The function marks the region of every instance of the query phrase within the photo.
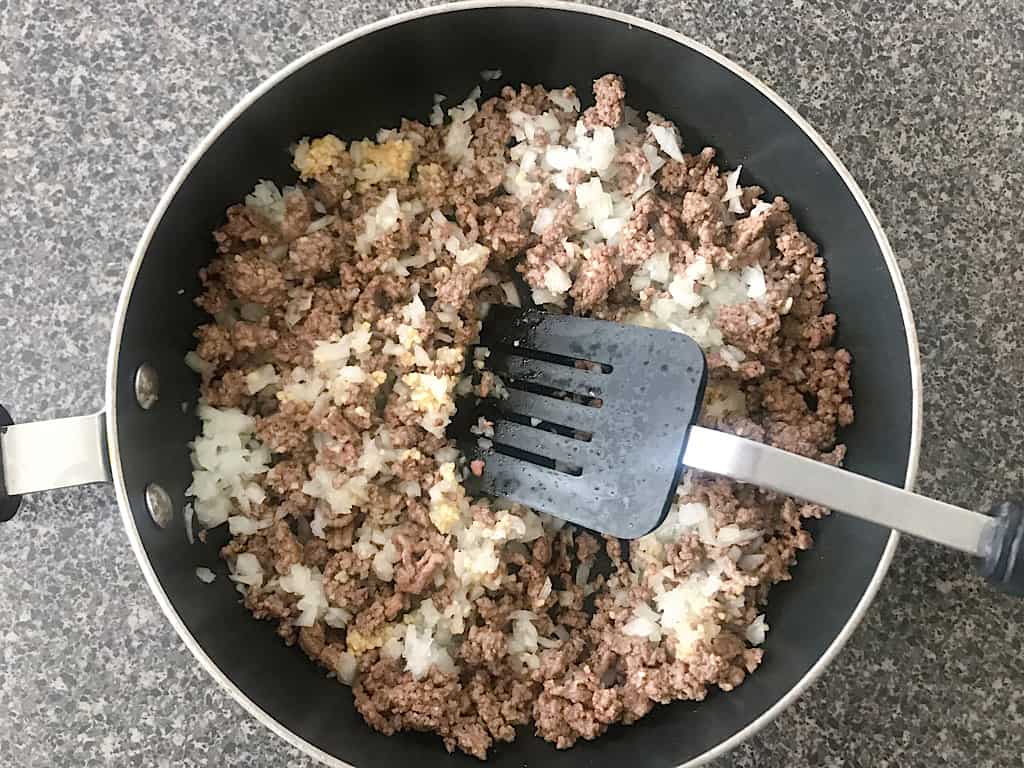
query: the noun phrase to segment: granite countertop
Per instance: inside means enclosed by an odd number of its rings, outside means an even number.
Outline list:
[[[906,279],[919,328],[924,365],[925,427],[919,489],[955,503],[980,507],[1024,485],[1021,431],[1024,321],[1019,314],[1024,275],[1020,192],[1024,179],[1024,15],[1020,4],[980,0],[911,0],[902,3],[784,0],[737,2],[647,0],[608,4],[691,34],[746,66],[777,89],[827,137],[861,184],[888,231]],[[152,207],[191,147],[248,89],[301,53],[345,31],[417,2],[213,3],[185,0],[169,5],[148,0],[24,0],[0,4],[0,376],[0,400],[22,420],[83,413],[100,407],[107,338],[123,274]],[[91,487],[33,497],[0,535],[0,761],[5,766],[312,766],[311,762],[252,720],[197,667],[162,615],[131,553],[109,487]],[[845,650],[817,684],[776,722],[716,765],[765,768],[805,766],[1000,767],[1024,764],[1024,603],[991,593],[973,574],[967,558],[905,539],[878,598]]]

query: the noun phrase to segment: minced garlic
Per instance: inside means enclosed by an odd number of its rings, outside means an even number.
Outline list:
[[[368,650],[379,648],[384,645],[387,639],[387,632],[382,630],[368,636],[364,635],[354,628],[348,630],[346,637],[347,651],[357,656]]]
[[[345,143],[333,134],[328,134],[323,137],[311,140],[303,139],[295,149],[293,166],[300,172],[300,179],[305,180],[322,175],[331,170],[339,168],[344,164],[348,156]]]
[[[408,140],[395,140],[379,144],[366,140],[352,144],[352,156],[356,163],[355,172],[358,191],[363,191],[369,186],[382,182],[407,181],[416,155],[414,145]]]

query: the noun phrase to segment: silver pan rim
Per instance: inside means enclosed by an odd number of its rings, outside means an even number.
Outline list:
[[[114,319],[107,365],[106,400],[106,423],[114,487],[127,535],[147,582],[166,617],[190,652],[215,681],[249,714],[296,749],[332,768],[354,768],[351,764],[330,755],[281,724],[246,695],[214,663],[182,621],[161,584],[143,546],[130,506],[123,476],[117,427],[117,391],[115,379],[125,318],[137,276],[152,237],[169,206],[192,169],[220,135],[261,96],[296,71],[333,50],[372,33],[410,20],[465,10],[504,7],[519,7],[566,11],[600,17],[653,32],[697,52],[750,83],[794,122],[826,157],[851,192],[874,235],[888,267],[901,312],[910,359],[912,399],[911,437],[904,486],[909,491],[916,481],[920,451],[923,410],[921,365],[917,334],[909,298],[894,252],[873,210],[847,168],[820,135],[794,108],[749,71],[703,44],[673,30],[635,16],[582,4],[557,0],[468,0],[410,11],[365,25],[322,45],[280,69],[251,91],[221,118],[193,150],[163,194],[144,231],[130,263]],[[695,768],[727,753],[765,727],[800,697],[831,663],[860,624],[877,593],[892,562],[899,540],[899,533],[892,531],[872,578],[846,624],[825,652],[794,686],[758,718],[722,742],[676,768]]]

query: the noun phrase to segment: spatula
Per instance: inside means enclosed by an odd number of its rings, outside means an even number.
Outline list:
[[[707,376],[703,351],[690,337],[674,332],[509,307],[493,307],[484,325],[475,358],[500,378],[508,397],[463,397],[451,428],[473,471],[465,479],[470,493],[502,496],[584,527],[621,538],[634,539],[655,529],[667,516],[678,480],[687,466],[796,497],[977,556],[979,571],[1004,591],[1024,595],[1024,507],[1014,502],[997,503],[990,516],[934,500],[853,473],[730,434],[696,426]]]

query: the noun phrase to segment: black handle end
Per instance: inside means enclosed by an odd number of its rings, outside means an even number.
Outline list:
[[[992,509],[993,521],[983,544],[983,550],[978,565],[979,572],[1001,591],[1011,595],[1024,596],[1024,506],[1015,501],[1004,501],[996,504]]]
[[[10,496],[6,494],[4,479],[2,455],[0,455],[0,523],[9,521],[14,517],[20,506],[22,498],[21,496]],[[5,427],[13,425],[13,420],[3,406],[0,406],[0,433],[1,435]]]

